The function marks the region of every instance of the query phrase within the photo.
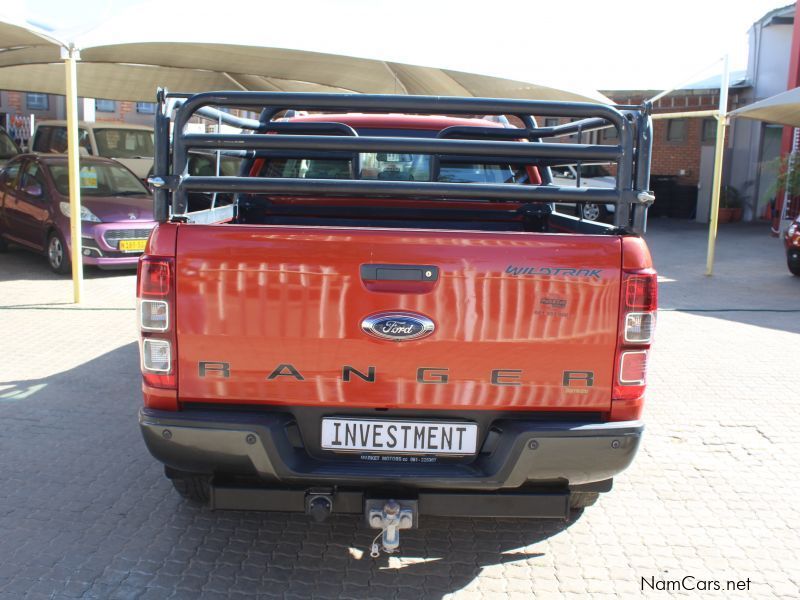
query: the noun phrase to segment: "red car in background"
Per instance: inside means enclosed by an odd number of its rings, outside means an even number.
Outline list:
[[[787,264],[791,273],[800,277],[800,216],[799,214],[787,229],[784,238],[784,242],[787,253]]]

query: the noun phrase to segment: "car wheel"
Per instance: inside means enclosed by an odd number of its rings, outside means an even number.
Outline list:
[[[7,243],[1,235],[0,238],[0,252],[5,252],[9,249]]]
[[[192,502],[200,504],[208,504],[210,496],[210,477],[206,475],[197,474],[181,471],[165,466],[165,476],[170,479],[176,491],[184,498]]]
[[[800,276],[800,255],[796,254],[791,256],[791,254],[787,256],[787,265],[789,270],[792,274],[796,276]]]
[[[604,208],[597,204],[593,203],[587,203],[582,205],[581,209],[582,219],[590,221],[599,221],[604,214]]]
[[[61,234],[56,231],[52,231],[48,236],[47,247],[47,256],[48,262],[52,270],[59,274],[68,274],[71,270],[71,264],[68,251]]]
[[[599,492],[570,492],[570,509],[576,510],[588,507],[594,505],[599,497]]]

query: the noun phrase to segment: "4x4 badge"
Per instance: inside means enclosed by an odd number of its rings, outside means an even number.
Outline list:
[[[406,341],[420,339],[432,334],[436,326],[432,320],[421,314],[405,312],[383,312],[368,316],[362,320],[361,327],[364,332],[374,337],[394,341]]]

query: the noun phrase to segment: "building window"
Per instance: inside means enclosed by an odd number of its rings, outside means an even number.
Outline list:
[[[136,102],[136,112],[142,114],[155,114],[155,103],[149,102]]]
[[[667,141],[674,142],[682,142],[686,140],[687,128],[687,123],[686,119],[668,119],[667,136]]]
[[[26,104],[28,109],[33,110],[49,110],[49,97],[47,94],[35,93],[27,93],[26,100]]]
[[[715,142],[716,138],[717,122],[715,118],[707,118],[703,119],[702,126],[702,142]]]
[[[544,121],[544,126],[547,127],[554,127],[559,125],[559,119],[557,118],[545,118]]]
[[[114,100],[100,99],[95,99],[95,108],[97,112],[116,112],[116,103]]]

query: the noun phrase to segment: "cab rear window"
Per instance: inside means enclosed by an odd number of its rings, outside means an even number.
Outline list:
[[[441,160],[437,166],[430,155],[393,153],[361,153],[351,158],[273,158],[256,160],[250,176],[279,178],[337,179],[387,180],[392,181],[435,181],[453,183],[530,183],[529,171],[522,165],[470,163]],[[362,129],[358,133],[362,136],[414,137],[433,137],[436,131]]]

